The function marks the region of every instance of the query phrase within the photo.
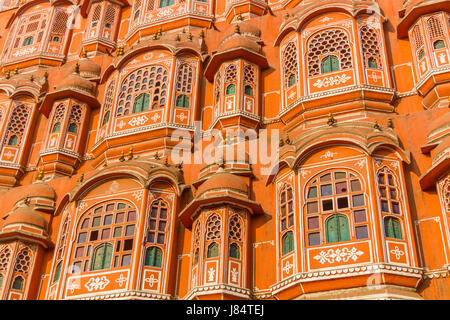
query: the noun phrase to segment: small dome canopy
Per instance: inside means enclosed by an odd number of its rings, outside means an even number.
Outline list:
[[[95,62],[87,58],[83,58],[78,61],[79,66],[79,72],[82,77],[88,77],[86,78],[95,77],[99,77],[101,73],[101,66]]]
[[[14,191],[14,198],[20,200],[27,198],[39,197],[48,198],[54,200],[56,196],[55,194],[55,190],[50,186],[46,183],[42,181],[37,181],[29,185],[24,186],[20,188],[16,188],[12,191]]]
[[[242,47],[258,52],[260,52],[261,48],[260,44],[259,44],[261,32],[259,28],[252,24],[243,22],[231,25],[224,33],[225,35],[220,45],[219,46],[218,51],[225,51],[233,48]]]
[[[21,223],[19,224],[27,224],[35,226],[47,231],[47,222],[44,217],[30,207],[26,204],[22,204],[14,209],[12,213],[7,217],[4,224],[3,223],[3,228],[9,225]]]
[[[226,189],[236,191],[244,194],[248,197],[248,187],[244,180],[233,174],[222,171],[220,171],[213,175],[197,189],[197,197],[198,197],[205,193],[209,191],[221,189]]]
[[[83,78],[77,74],[74,73],[69,75],[56,87],[56,91],[60,90],[72,88],[73,89],[77,89],[91,93],[93,92],[94,86],[90,81]]]

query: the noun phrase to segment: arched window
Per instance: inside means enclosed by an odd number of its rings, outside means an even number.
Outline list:
[[[134,102],[133,109],[132,113],[137,113],[150,110],[149,109],[150,103],[150,98],[149,94],[145,93],[142,93],[138,96],[137,96]]]
[[[13,289],[21,291],[23,290],[24,282],[24,278],[21,276],[17,276],[14,280],[12,285],[12,289]]]
[[[55,269],[54,277],[53,278],[53,282],[55,282],[59,280],[60,278],[62,265],[62,261],[60,261],[57,265]]]
[[[219,69],[219,72],[216,74],[214,82],[214,89],[215,95],[214,93],[215,100],[215,104],[218,104],[220,100],[221,90],[222,90],[221,86],[222,82],[222,73]]]
[[[379,171],[378,176],[379,202],[380,201],[381,212],[384,213],[401,214],[399,197],[399,193],[395,179],[393,173],[388,170],[388,169],[384,168]]]
[[[332,243],[336,242],[349,241],[350,237],[349,225],[347,216],[341,215],[336,214],[327,219],[326,224],[326,239],[327,243]]]
[[[282,255],[285,255],[293,251],[294,251],[294,235],[292,231],[288,231],[290,232],[285,233],[283,237],[282,238]]]
[[[198,221],[197,221],[193,229],[193,253],[194,257],[193,262],[194,265],[198,263],[199,259],[201,235],[200,227],[201,229],[201,223]]]
[[[150,215],[147,236],[147,243],[164,245],[165,241],[165,234],[167,226],[168,220],[168,209],[163,200],[157,200],[152,203],[150,210]]]
[[[360,240],[369,238],[367,210],[365,195],[360,178],[350,171],[342,170],[329,170],[318,175],[310,180],[306,186],[305,191],[306,202],[304,206],[307,244],[310,246],[315,246],[327,242],[343,241],[352,240],[350,230],[354,229],[354,240]],[[322,236],[322,230],[326,231]]]
[[[110,201],[95,206],[84,213],[78,222],[77,233],[71,255],[72,257],[72,268],[80,272],[85,272],[89,271],[89,264],[91,270],[99,270],[99,269],[124,267],[130,265],[133,251],[137,216],[137,212],[135,208],[129,204],[121,201]]]
[[[94,249],[93,258],[91,266],[91,270],[101,270],[110,268],[112,260],[113,246],[109,243],[105,243],[98,246]]]
[[[378,69],[378,63],[376,59],[372,57],[371,56],[368,60],[368,68],[374,69]]]
[[[244,94],[248,95],[249,96],[253,96],[253,88],[250,86],[248,85],[244,87]]]
[[[68,132],[72,133],[77,134],[78,128],[76,123],[71,123],[68,128]]]
[[[290,88],[292,86],[297,82],[298,68],[298,56],[297,45],[293,42],[289,42],[284,49],[282,55],[283,70],[284,78],[284,84],[286,88]]]
[[[425,56],[425,52],[423,49],[419,51],[418,56],[419,60],[422,60]]]
[[[34,39],[31,35],[29,38],[28,36],[25,40],[24,39],[23,46],[27,46],[33,44]]]
[[[386,217],[384,220],[385,235],[387,238],[402,239],[402,231],[401,224],[399,220],[393,217]]]
[[[240,259],[240,252],[239,247],[236,243],[232,243],[231,245],[230,243],[229,256],[230,258],[239,259]]]
[[[345,70],[353,67],[351,46],[346,32],[340,29],[328,29],[315,34],[308,43],[308,51],[307,55],[308,65],[308,74],[310,77],[319,75],[325,72],[321,71],[325,68],[323,58],[321,62],[321,57],[330,56],[327,60],[326,64],[331,71],[336,70]],[[339,60],[336,55],[337,51],[339,54]]]
[[[174,4],[174,0],[160,0],[160,8],[161,8],[173,5]]]
[[[17,146],[18,144],[18,137],[16,135],[12,135],[9,139],[8,142],[8,146]]]
[[[110,111],[108,110],[105,114],[102,121],[102,126],[104,126],[109,122],[110,116]]]
[[[4,143],[8,145],[15,146],[19,146],[21,143],[27,126],[31,111],[31,108],[21,104],[14,107],[13,112],[12,112],[8,126],[5,132],[6,132]]]
[[[442,40],[438,40],[434,42],[433,45],[434,49],[441,49],[445,48],[445,42]]]
[[[116,112],[117,117],[129,115],[133,112],[133,106],[136,104],[145,106],[147,98],[140,95],[144,93],[148,96],[148,100],[152,107],[152,109],[157,109],[165,106],[168,93],[167,87],[168,83],[168,71],[163,66],[157,65],[150,66],[138,69],[129,74],[123,81],[121,85]]]
[[[6,272],[8,268],[10,261],[11,255],[11,251],[8,246],[5,245],[0,251],[0,272]]]
[[[237,68],[235,64],[231,64],[226,67],[225,72],[225,94],[227,95],[234,94],[236,93],[237,73]]]
[[[294,225],[294,206],[293,191],[291,185],[285,185],[281,190],[279,203],[280,209],[280,224],[282,232],[290,228]]]
[[[381,61],[381,44],[379,40],[378,31],[372,28],[367,25],[365,25],[360,28],[360,33],[361,43],[363,55],[363,59],[366,63],[366,67],[373,69],[381,69],[382,64],[377,62]]]
[[[207,258],[211,258],[218,257],[219,255],[219,247],[218,243],[214,242],[210,244],[207,249]]]
[[[178,96],[176,102],[176,107],[189,108],[189,97],[183,94],[183,95]]]
[[[194,68],[186,63],[184,63],[179,66],[177,75],[176,90],[177,95],[176,102],[176,107],[190,108],[190,98],[192,94],[193,90],[192,90],[194,83]]]
[[[245,65],[244,70],[244,94],[245,94],[249,96],[253,96],[253,93],[256,88],[256,81],[257,83],[256,76],[256,69],[251,65]]]
[[[226,90],[226,94],[228,95],[235,94],[236,92],[236,86],[233,84],[231,84],[227,86]]]
[[[83,113],[83,108],[79,105],[73,105],[69,116],[69,121],[68,132],[70,132],[76,134],[78,133],[78,127],[81,126]]]
[[[322,74],[336,71],[340,70],[339,58],[334,55],[328,55],[322,60],[321,65],[321,72]]]
[[[432,17],[427,20],[427,28],[430,39],[434,39],[439,37],[443,37],[444,35],[444,30],[440,19],[436,17]]]
[[[62,123],[58,122],[54,124],[52,131],[52,133],[60,132],[61,128],[61,124]]]
[[[134,4],[133,13],[133,21],[139,20],[138,19],[140,15],[141,5],[142,4],[141,0],[136,0]]]
[[[157,247],[153,246],[146,249],[145,260],[144,266],[156,267],[160,268],[162,264],[162,259],[163,253],[161,249]]]
[[[444,210],[448,213],[450,214],[450,181],[448,180],[446,180],[446,184],[445,182],[442,188],[443,201],[445,208]]]

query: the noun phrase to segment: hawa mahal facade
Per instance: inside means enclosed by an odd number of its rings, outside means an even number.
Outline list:
[[[245,299],[268,300],[307,299],[449,299],[450,265],[450,0],[0,0],[0,299],[162,299]],[[250,150],[251,141],[273,146],[275,161],[266,161]],[[222,155],[214,161],[188,161],[191,154],[208,149]],[[172,155],[179,149],[188,150],[188,156],[177,160]],[[236,141],[236,131],[256,133]],[[232,155],[241,147],[245,156],[238,159]],[[215,144],[217,134],[224,138]]]

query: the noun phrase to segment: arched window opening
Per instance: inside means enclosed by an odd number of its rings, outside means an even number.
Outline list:
[[[233,84],[231,84],[227,86],[226,91],[226,95],[228,95],[235,94],[236,92],[236,86]]]
[[[436,49],[436,50],[445,48],[445,42],[442,40],[438,40],[434,42],[433,45],[434,49]]]
[[[397,185],[393,174],[384,167],[378,174],[378,181],[379,197],[381,212],[384,213],[401,214],[399,196]]]
[[[340,65],[338,57],[334,55],[329,55],[322,60],[321,65],[321,73],[323,74],[340,70]]]
[[[317,76],[324,73],[328,70],[328,72],[353,68],[352,57],[352,46],[351,46],[347,35],[345,31],[340,29],[328,29],[314,35],[308,43],[308,51],[307,55],[308,65],[308,76]],[[336,55],[337,53],[339,57],[339,60]],[[325,56],[327,58],[320,59]],[[336,48],[338,49],[336,53]]]
[[[331,170],[322,173],[315,177],[306,185],[305,192],[306,202],[304,207],[305,217],[307,245],[312,246],[316,246],[327,242],[337,242],[351,240],[350,228],[354,229],[354,236],[355,240],[369,239],[367,208],[362,182],[354,173],[344,170]]]
[[[57,265],[57,267],[56,267],[53,279],[53,282],[55,282],[59,280],[60,278],[62,265],[62,261],[60,261]]]
[[[133,110],[132,113],[139,113],[144,111],[148,111],[149,109],[150,102],[150,98],[149,94],[145,93],[142,93],[136,98],[133,106]]]
[[[160,0],[160,5],[159,7],[161,8],[173,5],[174,4],[174,0]]]
[[[326,222],[326,239],[327,243],[333,243],[337,242],[350,241],[350,234],[348,218],[344,215],[332,215]]]
[[[34,40],[35,39],[31,36],[29,37],[28,37],[24,40],[23,45],[23,46],[27,46],[33,44]]]
[[[253,89],[250,85],[246,85],[244,88],[244,94],[248,95],[249,96],[253,96]]]
[[[432,17],[427,20],[427,26],[428,32],[430,39],[434,39],[439,37],[443,37],[444,35],[444,30],[440,19],[436,17]]]
[[[218,257],[219,255],[219,247],[218,243],[214,242],[208,246],[207,253],[207,258],[211,258]]]
[[[294,235],[292,231],[287,231],[282,238],[282,255],[285,255],[289,253],[294,251]]]
[[[18,290],[21,291],[23,290],[24,282],[24,278],[21,276],[19,276],[15,278],[12,285],[12,289]]]
[[[297,82],[298,66],[298,53],[296,44],[293,42],[289,42],[286,46],[283,51],[282,58],[284,78],[284,84],[286,88],[290,88],[292,86]]]
[[[293,191],[291,185],[285,185],[281,191],[280,196],[280,217],[281,231],[285,231],[287,229],[291,228],[294,224],[294,206]]]
[[[288,83],[288,87],[291,87],[296,84],[297,80],[296,81],[296,77],[295,75],[291,75],[290,77],[289,75]]]
[[[109,122],[110,116],[110,111],[107,111],[104,116],[102,123],[102,126],[104,126]]]
[[[387,217],[384,219],[385,235],[387,238],[402,239],[402,230],[400,221],[398,219],[391,217]]]
[[[58,122],[54,124],[52,131],[52,133],[60,132],[61,128],[61,124],[62,123]]]
[[[8,142],[8,146],[17,146],[18,144],[18,137],[16,135],[12,135],[9,139]]]
[[[189,108],[189,97],[183,94],[178,96],[176,102],[176,107]]]
[[[116,117],[126,116],[133,112],[135,104],[137,110],[148,111],[147,103],[152,105],[152,109],[156,109],[164,107],[166,103],[168,78],[168,71],[161,66],[157,65],[150,66],[138,69],[129,74],[123,81],[120,88],[116,112]]]
[[[91,268],[92,271],[97,270],[101,270],[110,268],[112,260],[113,246],[109,243],[105,243],[100,245],[94,250],[92,263]]]
[[[78,223],[78,229],[72,252],[72,263],[73,269],[79,272],[87,272],[90,270],[96,270],[129,266],[130,265],[133,251],[137,216],[137,212],[135,208],[129,204],[119,201],[110,201],[98,205],[85,212]]]
[[[145,260],[145,266],[156,267],[160,268],[162,264],[162,259],[163,253],[161,249],[153,246],[146,249]]]
[[[77,134],[78,130],[78,127],[76,123],[71,123],[68,128],[68,132],[72,133]]]
[[[371,56],[368,60],[368,68],[374,69],[378,69],[378,63],[376,59],[372,57]]]
[[[232,258],[236,259],[240,259],[240,252],[239,247],[236,243],[232,243],[231,245],[230,243],[229,257]]]
[[[164,245],[165,241],[165,232],[167,227],[168,219],[168,209],[165,203],[161,199],[153,202],[150,209],[150,213],[148,229],[147,234],[147,243]]]

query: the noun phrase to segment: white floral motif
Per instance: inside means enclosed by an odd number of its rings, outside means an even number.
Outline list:
[[[323,78],[325,79],[319,79],[312,85],[314,86],[320,89],[320,88],[324,87],[325,88],[337,85],[344,84],[349,80],[351,79],[351,77],[344,73],[345,74]]]
[[[72,279],[74,280],[70,281],[69,285],[67,287],[68,291],[69,289],[72,294],[73,294],[75,289],[80,289],[80,287],[79,278],[75,279]]]
[[[285,264],[285,265],[282,270],[287,274],[290,274],[291,273],[290,270],[293,269],[294,265],[292,264],[288,261]]]
[[[300,172],[301,175],[304,180],[306,176],[310,174],[310,171],[305,169],[302,169]]]
[[[119,278],[114,281],[119,284],[120,287],[122,287],[123,283],[127,281],[127,278],[124,277],[122,273],[121,273]]]
[[[395,255],[397,260],[400,260],[401,256],[405,255],[405,252],[401,250],[400,250],[398,246],[395,246],[394,250],[391,250],[390,253],[394,255]]]
[[[188,117],[184,114],[186,113],[181,113],[176,116],[179,120],[180,118],[180,121],[183,121]]]
[[[317,255],[313,257],[316,261],[317,259],[320,264],[324,264],[326,262],[330,263],[339,262],[348,262],[350,259],[356,262],[359,256],[360,256],[365,253],[361,251],[354,247],[352,247],[349,251],[349,249],[345,247],[345,248],[333,250],[334,249],[329,249],[327,252],[323,250]]]
[[[338,155],[338,153],[336,152],[327,151],[325,154],[320,157],[320,158],[325,159],[333,159],[335,155]]]
[[[232,282],[236,283],[237,281],[238,283],[238,276],[239,272],[235,269],[237,268],[233,268],[231,271],[232,277]]]
[[[144,282],[148,282],[149,283],[149,287],[152,288],[154,284],[159,282],[159,279],[155,278],[154,274],[150,274],[152,275],[150,277],[145,279]]]
[[[145,191],[141,190],[140,191],[136,191],[131,195],[138,201],[139,201],[143,198],[144,192]]]
[[[215,269],[211,267],[208,271],[208,282],[212,282],[214,281]]]
[[[361,159],[361,160],[355,163],[355,166],[357,166],[362,169],[365,165],[366,163],[365,159]]]
[[[139,126],[145,124],[148,120],[148,119],[145,115],[143,116],[136,117],[132,118],[128,123],[130,123],[128,124],[134,127],[135,126]]]
[[[84,202],[80,202],[79,207],[80,210],[83,210],[88,206],[86,202],[82,201]]]
[[[88,290],[90,292],[94,290],[102,290],[111,282],[104,276],[100,277],[96,277],[90,278],[88,282],[85,285],[85,286]]]
[[[156,122],[160,119],[160,115],[157,113],[156,112],[152,118],[150,118],[154,121],[152,122]]]

